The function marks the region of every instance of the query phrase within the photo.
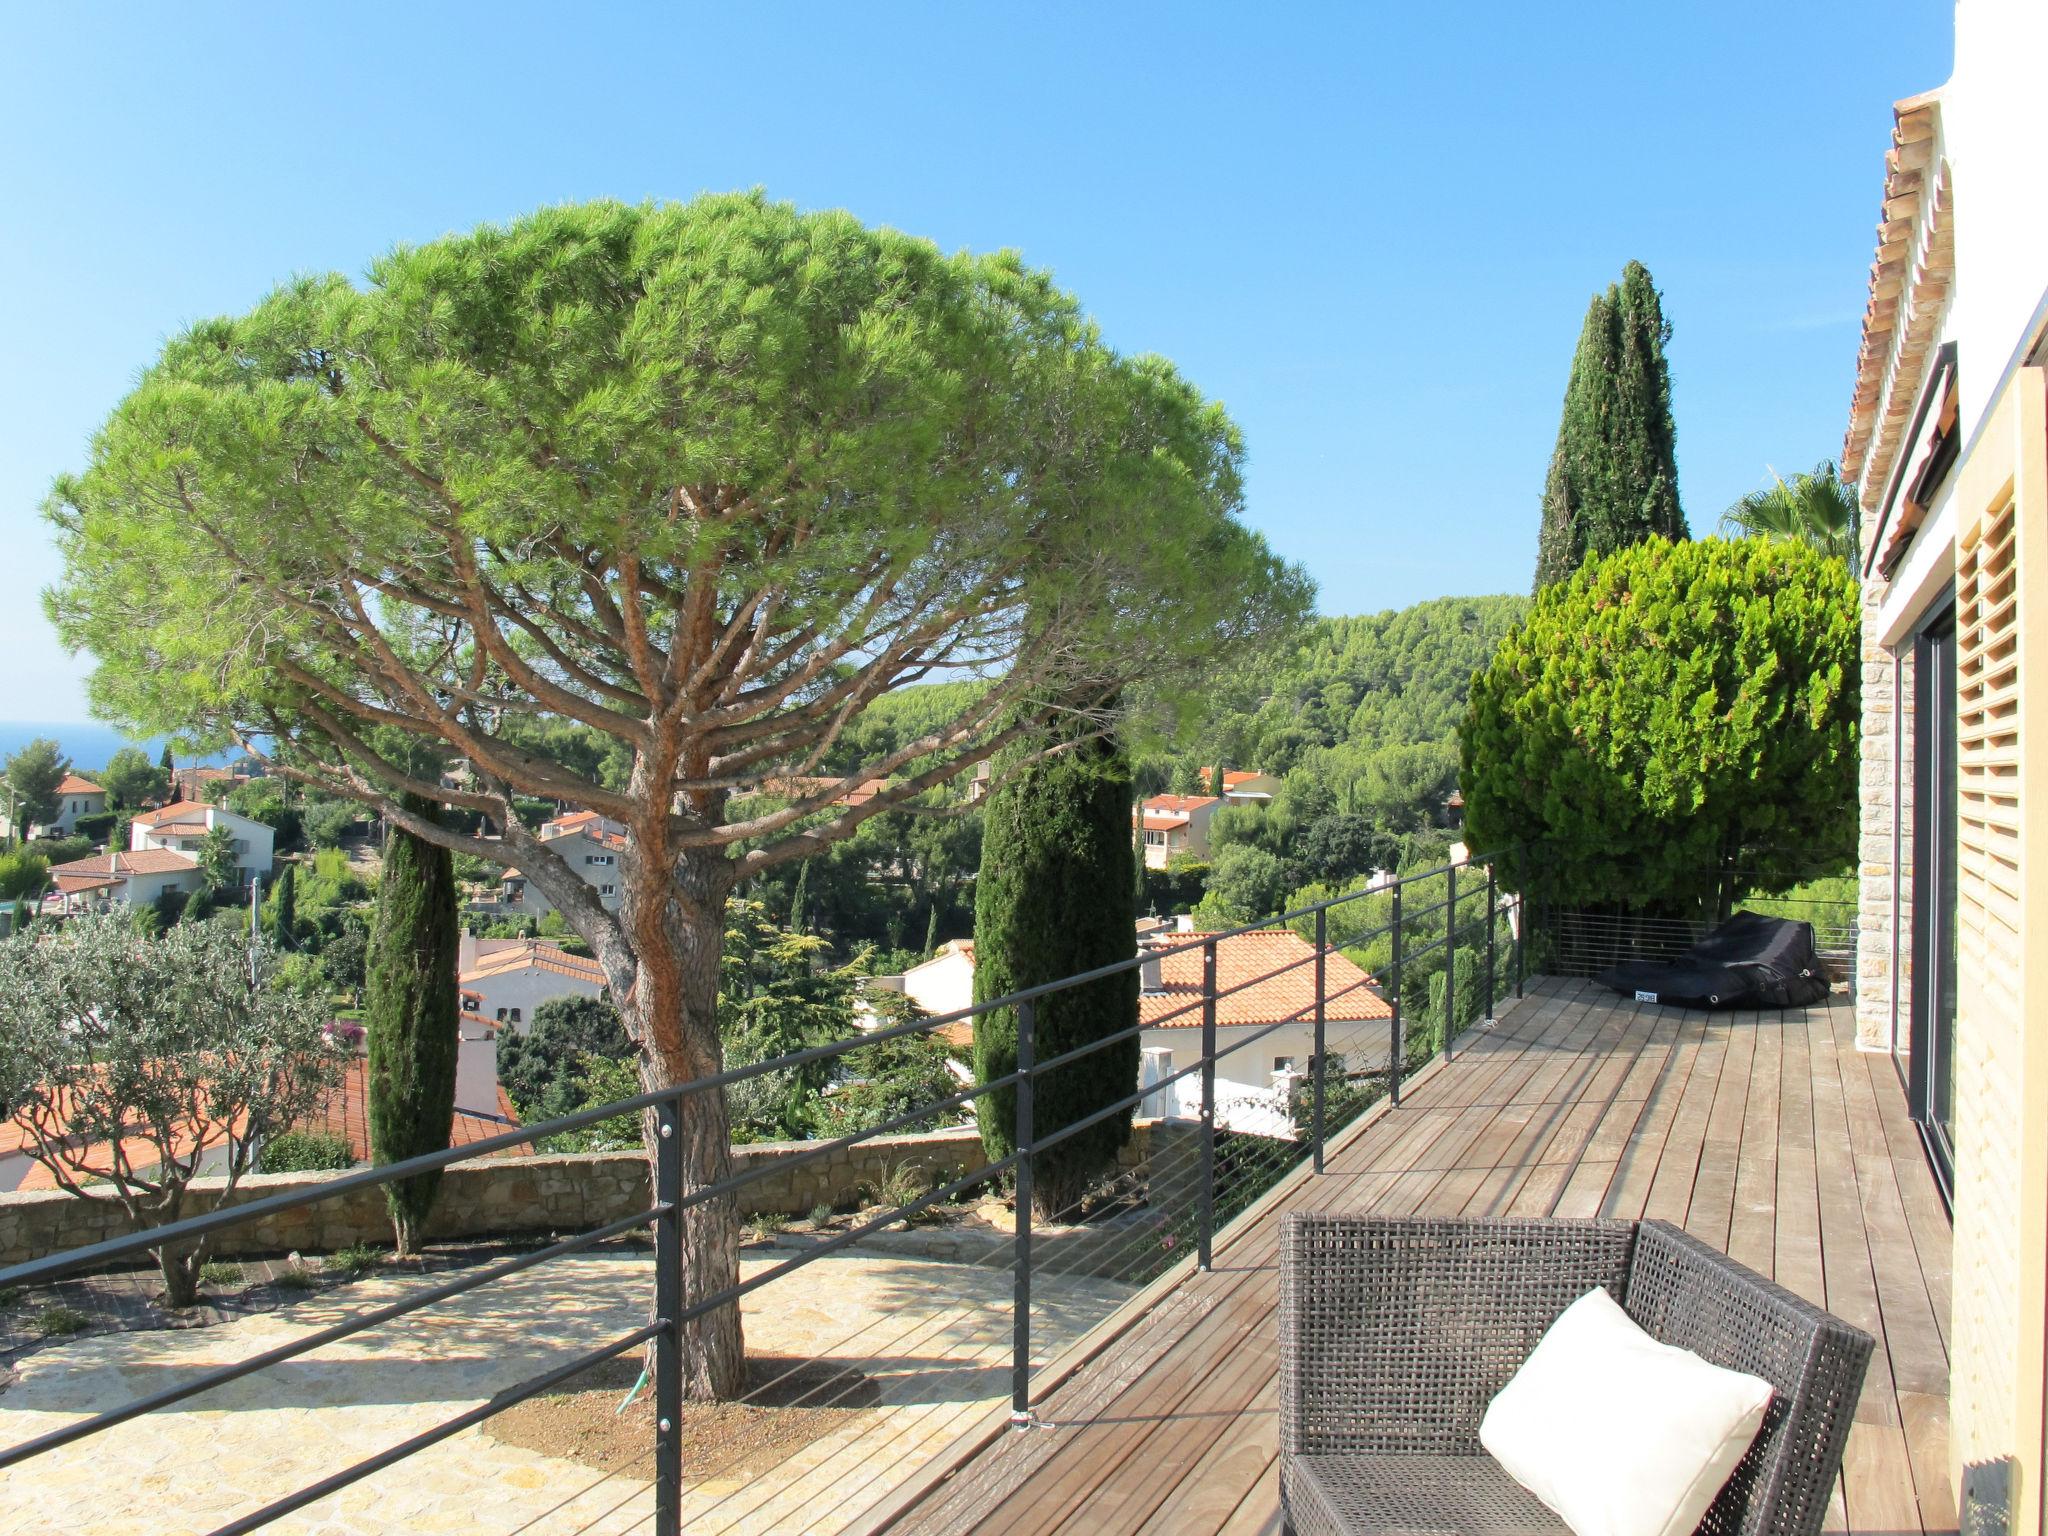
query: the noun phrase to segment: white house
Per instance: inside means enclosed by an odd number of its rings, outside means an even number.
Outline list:
[[[274,831],[269,826],[218,805],[179,800],[161,808],[135,815],[130,828],[130,851],[165,850],[195,857],[209,832],[218,827],[225,827],[231,834],[237,867],[243,877],[270,874],[274,860]]]
[[[1225,1129],[1291,1137],[1286,1105],[1292,1080],[1310,1069],[1314,1042],[1315,977],[1312,945],[1289,929],[1272,929],[1238,935],[1217,943],[1217,1120]],[[1157,955],[1141,968],[1141,1066],[1138,1087],[1151,1087],[1201,1059],[1203,955],[1192,934],[1141,932],[1140,948]],[[1325,957],[1325,1050],[1355,1066],[1382,1063],[1388,1053],[1391,1008],[1363,971],[1339,953]],[[972,1005],[975,949],[972,941],[951,941],[900,978],[880,978],[880,984],[902,991],[933,1016],[956,1012]],[[1150,1093],[1139,1112],[1147,1118],[1192,1118],[1200,1115],[1201,1082],[1194,1073]],[[970,1024],[943,1027],[940,1036],[958,1047],[971,1042]]]
[[[108,807],[108,794],[102,787],[79,775],[67,773],[56,790],[58,802],[56,814],[45,826],[45,830],[67,837],[74,833],[79,817],[104,813]]]
[[[538,832],[542,842],[595,890],[607,911],[617,911],[623,902],[620,864],[627,842],[623,825],[589,812],[580,812],[544,823]],[[555,908],[545,893],[517,868],[508,868],[500,878],[499,906],[503,911],[537,920]]]
[[[479,940],[466,935],[462,940],[458,958],[462,1010],[489,1024],[511,1028],[525,1034],[537,1005],[560,996],[582,996],[603,999],[607,996],[605,974],[596,959],[572,954],[557,945],[535,940]]]
[[[1284,1137],[1293,1133],[1285,1111],[1293,1079],[1309,1071],[1314,1053],[1315,974],[1313,945],[1290,929],[1260,929],[1217,943],[1217,1124],[1229,1129]],[[1140,1086],[1151,1086],[1202,1059],[1203,951],[1191,933],[1150,936],[1140,944],[1156,956],[1142,968],[1139,1005],[1142,1053]],[[1325,1050],[1354,1068],[1386,1061],[1392,1008],[1373,988],[1370,977],[1343,955],[1332,952],[1324,960]],[[1165,1085],[1141,1106],[1141,1115],[1172,1118],[1199,1115],[1202,1081],[1193,1074]]]
[[[1134,827],[1142,833],[1145,864],[1151,868],[1165,868],[1171,859],[1181,854],[1205,859],[1209,852],[1209,823],[1216,810],[1226,802],[1214,796],[1157,795],[1143,800],[1134,812]]]
[[[52,867],[51,878],[63,910],[68,913],[119,904],[138,907],[150,906],[167,891],[189,892],[201,884],[196,859],[178,852],[155,848],[138,851],[112,850]]]

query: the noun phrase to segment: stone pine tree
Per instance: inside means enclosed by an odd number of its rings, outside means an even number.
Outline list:
[[[1308,583],[1240,522],[1242,439],[1227,414],[1162,359],[1109,349],[1076,300],[1010,254],[951,253],[891,231],[738,194],[675,205],[569,204],[389,253],[360,284],[338,274],[293,278],[245,314],[206,321],[173,338],[94,437],[85,472],[59,480],[49,505],[66,571],[45,602],[66,643],[95,653],[94,710],[148,735],[262,751],[275,774],[351,801],[435,845],[520,870],[592,948],[651,1090],[720,1073],[719,989],[727,897],[783,864],[821,855],[1043,727],[1057,700],[1145,685],[1146,697],[1191,694],[1219,666],[1290,631],[1310,608]],[[724,1297],[740,1275],[737,1202],[722,1192],[679,1213],[684,1391],[692,1399],[737,1397],[747,1384],[739,1308]],[[624,828],[614,907],[518,815],[534,799],[600,814]],[[936,673],[988,680],[912,739],[871,739],[862,716],[882,696]],[[732,1163],[726,1096],[714,1089],[682,1101],[675,1136],[687,1185],[716,1185]],[[415,773],[374,738],[385,730],[465,762],[461,778]],[[535,750],[533,725],[602,745],[596,762]],[[448,810],[440,822],[404,807],[409,794]]]
[[[1129,826],[1132,785],[1130,763],[1110,737],[1096,734],[1059,753],[1018,766],[986,801],[983,853],[976,893],[975,998],[981,1001],[1130,958],[1136,950],[1131,908],[1133,846]],[[1123,1030],[1127,1037],[1035,1079],[1034,1142],[1135,1091],[1141,1050],[1136,1033],[1139,978],[1136,969],[1038,999],[1034,1029],[1035,1058],[1043,1061]],[[1130,1136],[1131,1108],[1068,1138],[1033,1159],[1034,1211],[1048,1220],[1069,1212]],[[1002,1009],[976,1018],[972,1053],[978,1082],[1009,1075],[1017,1063],[1018,1010]],[[976,1100],[981,1138],[992,1159],[1007,1157],[1016,1146],[1016,1093],[1003,1088]]]
[[[1545,483],[1534,588],[1539,591],[1572,575],[1588,556],[1604,555],[1648,537],[1685,539],[1688,530],[1679,504],[1669,372],[1663,351],[1671,331],[1647,268],[1630,261],[1619,281],[1589,303],[1565,395],[1558,435]]]
[[[448,1147],[455,1100],[459,1002],[456,970],[459,935],[452,853],[394,824],[387,833],[375,920],[366,961],[365,988],[369,1126],[373,1161],[381,1166]],[[384,1186],[400,1256],[416,1253],[438,1190],[439,1172],[418,1175]],[[406,805],[414,814],[433,815],[426,801]]]

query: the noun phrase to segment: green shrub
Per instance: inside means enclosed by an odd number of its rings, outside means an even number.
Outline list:
[[[1750,882],[1776,889],[1842,868],[1854,854],[1861,619],[1855,582],[1842,562],[1790,541],[1708,539],[1675,544],[1655,539],[1620,550],[1546,590],[1473,685],[1462,739],[1468,842],[1477,849],[1542,848],[1508,870],[1511,885],[1566,906],[1616,906],[1688,916],[1710,906],[1722,913]]]
[[[42,853],[32,848],[20,848],[9,852],[0,853],[0,901],[36,896],[46,884],[49,861]]]
[[[79,1310],[60,1304],[50,1304],[42,1308],[37,1319],[37,1330],[45,1338],[72,1336],[90,1328],[90,1318]]]
[[[245,1280],[244,1270],[239,1264],[225,1261],[210,1261],[202,1264],[199,1273],[200,1283],[205,1286],[226,1289],[240,1286]]]
[[[111,811],[78,816],[73,823],[76,834],[95,844],[103,844],[108,840],[116,824],[120,819],[119,813]]]
[[[331,1171],[351,1168],[357,1161],[345,1136],[319,1131],[291,1130],[272,1138],[262,1146],[258,1156],[258,1172],[270,1174]]]
[[[328,1274],[350,1279],[357,1279],[374,1273],[383,1267],[388,1257],[384,1251],[366,1243],[359,1243],[336,1251],[325,1258],[321,1267]]]
[[[294,1253],[282,1270],[274,1276],[272,1283],[281,1289],[307,1291],[317,1288],[320,1283],[320,1272]]]

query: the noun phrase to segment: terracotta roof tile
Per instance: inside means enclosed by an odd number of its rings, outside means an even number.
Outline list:
[[[607,983],[603,968],[594,958],[575,955],[555,945],[531,940],[513,947],[480,956],[472,968],[459,978],[460,983],[466,984],[534,966],[547,971],[585,981],[601,987]]]
[[[1167,794],[1150,797],[1142,802],[1142,809],[1148,813],[1163,813],[1185,815],[1206,806],[1220,805],[1222,801],[1218,797],[1203,795],[1184,796]]]
[[[73,795],[102,794],[107,793],[102,787],[83,777],[74,773],[67,773],[54,791],[59,795]]]
[[[156,874],[191,871],[198,867],[196,861],[187,855],[168,849],[127,850],[123,848],[54,866],[50,872],[61,880],[66,876],[106,879],[124,878],[131,874]]]
[[[1315,1001],[1313,946],[1289,929],[1257,930],[1217,943],[1217,1022],[1221,1025],[1258,1025],[1310,1017]],[[1201,1008],[1188,1006],[1201,998],[1204,953],[1198,946],[1160,956],[1161,990],[1140,994],[1140,1021],[1171,1027],[1201,1027]],[[1341,954],[1331,953],[1325,963],[1326,1019],[1347,1022],[1392,1018],[1390,1005],[1367,985],[1367,974]],[[1229,990],[1292,964],[1292,968],[1234,992]],[[1155,947],[1164,948],[1189,940],[1176,934]]]
[[[157,809],[138,814],[132,820],[145,825],[154,826],[171,822],[206,819],[207,814],[217,808],[199,802],[188,800],[177,800]]]

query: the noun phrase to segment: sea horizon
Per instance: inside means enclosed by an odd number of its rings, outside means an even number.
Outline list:
[[[166,738],[160,735],[138,738],[129,736],[118,727],[98,721],[28,721],[0,720],[0,762],[37,738],[54,739],[75,770],[83,772],[103,768],[114,753],[124,747],[136,747],[153,760],[160,757]],[[173,757],[180,766],[191,764],[217,764],[241,754],[237,750],[200,755],[179,751]]]

